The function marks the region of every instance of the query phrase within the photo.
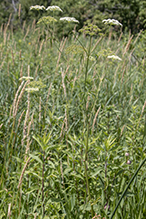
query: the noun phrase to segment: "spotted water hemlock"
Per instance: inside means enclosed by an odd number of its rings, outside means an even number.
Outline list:
[[[59,19],[61,20],[59,21],[65,21],[78,23],[80,22],[73,17],[63,17]]]
[[[25,81],[29,80],[33,80],[35,78],[28,76],[24,76],[19,79],[21,81],[22,80],[27,80]]]
[[[106,58],[118,60],[121,61],[122,59],[120,57],[113,55],[109,56]]]
[[[46,11],[50,10],[51,11],[59,11],[63,12],[61,8],[58,6],[50,6],[46,8]]]
[[[31,5],[30,10],[43,10],[47,9],[43,6],[37,5],[33,6],[32,7]]]
[[[39,90],[39,88],[26,88],[25,91],[30,92],[40,91]]]
[[[41,18],[40,18],[38,22],[36,23],[40,24],[41,23],[48,24],[52,22],[57,22],[57,20],[53,17],[49,16],[45,16]]]
[[[123,26],[118,20],[112,19],[104,19],[102,22],[106,24],[117,25]]]

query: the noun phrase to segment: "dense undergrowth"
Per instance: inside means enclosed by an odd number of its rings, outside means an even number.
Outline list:
[[[121,195],[139,166],[145,158],[146,146],[146,78],[145,49],[144,45],[145,33],[141,33],[136,37],[122,34],[118,36],[113,32],[109,32],[109,36],[100,35],[95,36],[73,33],[70,37],[59,40],[51,38],[49,32],[44,32],[34,24],[30,27],[24,28],[15,33],[2,27],[0,34],[0,135],[0,167],[1,171],[0,182],[0,218],[71,218],[110,218]],[[124,196],[115,213],[115,218],[136,219],[146,218],[146,167],[144,163],[135,177]],[[112,55],[120,56],[120,59],[114,59]]]

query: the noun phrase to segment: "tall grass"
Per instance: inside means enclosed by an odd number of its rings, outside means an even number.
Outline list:
[[[29,28],[23,25],[23,29],[15,33],[6,26],[1,27],[0,37],[1,41],[0,66],[0,165],[1,172],[0,181],[0,218],[83,218],[110,218],[114,212],[115,218],[131,218],[140,219],[146,217],[146,199],[145,186],[146,168],[144,163],[146,146],[146,101],[146,87],[145,56],[143,46],[143,33],[136,38],[130,35],[121,34],[119,38],[112,32],[107,36],[92,37],[82,34],[59,40],[52,40],[49,34],[32,24]],[[119,56],[122,60],[107,59],[112,54]],[[142,165],[138,168],[142,161]]]

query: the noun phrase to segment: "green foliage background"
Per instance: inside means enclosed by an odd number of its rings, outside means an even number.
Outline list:
[[[134,33],[138,33],[140,29],[146,29],[146,12],[145,14],[146,6],[146,0],[130,0],[132,1],[124,0],[121,1],[117,0],[111,1],[113,0],[79,0],[81,1],[73,0],[75,1],[69,0],[40,0],[18,0],[13,2],[9,0],[5,0],[0,2],[0,15],[1,17],[0,24],[8,22],[8,16],[12,13],[11,23],[18,29],[20,22],[18,18],[18,12],[19,4],[21,4],[21,26],[25,19],[28,23],[34,19],[38,19],[42,13],[33,13],[29,11],[29,7],[36,4],[40,5],[44,5],[46,7],[52,5],[57,5],[62,8],[63,12],[64,12],[64,16],[72,16],[80,21],[80,27],[83,26],[84,22],[90,19],[90,20],[99,25],[101,20],[109,18],[113,18],[119,20],[123,25],[123,29],[130,30]]]

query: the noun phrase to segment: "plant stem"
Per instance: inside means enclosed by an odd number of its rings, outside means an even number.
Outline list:
[[[89,125],[88,112],[88,108],[86,108],[87,98],[87,88],[86,90],[87,79],[89,63],[89,60],[91,48],[91,39],[92,39],[90,35],[90,41],[88,51],[86,54],[87,55],[87,59],[85,73],[84,90],[84,99],[85,115],[85,124],[87,128],[86,134],[85,151],[85,159],[84,166],[85,170],[86,186],[86,195],[85,193],[86,200],[88,196],[89,198],[89,202],[91,201],[91,197],[90,192],[88,176],[88,165],[87,167],[88,161],[88,153],[89,137]],[[91,212],[93,218],[94,215],[93,206],[91,206]]]
[[[135,173],[129,182],[126,188],[122,194],[121,197],[118,202],[110,218],[111,219],[113,218],[117,209],[120,204],[128,189],[136,176],[143,165],[145,163],[146,159],[146,157],[139,166]]]
[[[45,155],[45,151],[43,151],[43,163],[42,176],[42,219],[44,218],[45,209],[44,204],[44,169]]]

